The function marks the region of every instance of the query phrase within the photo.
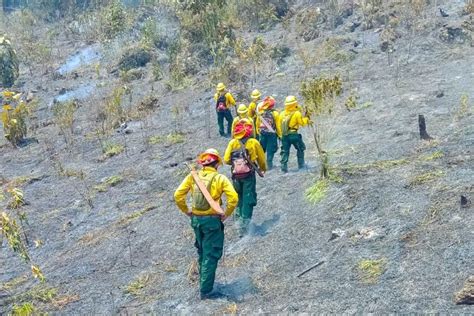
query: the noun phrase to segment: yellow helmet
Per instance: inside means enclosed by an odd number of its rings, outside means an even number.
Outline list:
[[[252,91],[251,96],[252,99],[257,99],[261,97],[261,94],[259,90],[256,89]]]
[[[295,96],[289,95],[291,96],[287,96],[285,100],[285,106],[289,106],[297,103],[297,100]]]
[[[218,83],[216,87],[216,90],[219,92],[223,91],[223,89],[224,91],[226,87],[225,87],[224,83],[220,82],[222,83]]]
[[[244,104],[240,104],[237,110],[238,113],[240,114],[244,114],[248,113],[248,109],[246,105]]]
[[[209,148],[204,152],[199,155],[198,159],[198,163],[204,166],[211,164],[217,161],[219,166],[220,165],[222,164],[222,159],[219,154],[217,150],[213,148]]]

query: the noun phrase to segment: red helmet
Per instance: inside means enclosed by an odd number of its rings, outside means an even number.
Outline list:
[[[269,96],[268,96],[266,97],[265,97],[263,101],[264,107],[264,108],[268,109],[272,109],[275,105],[275,99],[273,97]]]
[[[219,165],[222,164],[222,160],[217,150],[212,148],[210,148],[198,156],[198,158],[197,162],[203,166],[206,166],[212,164],[217,161]]]

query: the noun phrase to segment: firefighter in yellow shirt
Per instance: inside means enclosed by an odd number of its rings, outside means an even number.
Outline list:
[[[267,159],[266,160],[268,170],[271,170],[273,167],[273,160],[274,156],[278,149],[278,138],[282,139],[280,119],[278,111],[274,109],[275,103],[275,99],[272,97],[266,97],[262,103],[259,107],[257,112],[256,123],[258,138],[262,147],[266,154]]]
[[[295,96],[288,96],[285,100],[285,110],[280,113],[280,122],[282,134],[281,161],[281,169],[284,173],[288,172],[288,164],[290,149],[292,145],[296,148],[297,154],[298,168],[301,169],[305,168],[305,163],[304,152],[306,148],[301,135],[298,131],[300,127],[306,126],[309,122],[309,118],[303,116],[298,106],[297,100]]]
[[[248,116],[254,120],[256,119],[257,106],[260,101],[261,94],[259,90],[256,89],[252,91],[251,96],[251,100],[252,100],[249,105],[248,108],[249,109]]]
[[[256,132],[254,122],[248,115],[248,110],[247,106],[244,105],[246,104],[240,104],[237,110],[238,116],[234,118],[232,125],[232,138],[234,138],[234,133],[235,127],[238,122],[243,121],[250,123],[253,127],[253,132],[252,137],[256,139]]]
[[[229,179],[224,175],[218,173],[217,168],[222,164],[222,160],[216,149],[208,149],[198,157],[198,162],[203,168],[198,172],[198,176],[206,186],[213,199],[221,204],[221,198],[223,194],[226,196],[227,204],[225,216],[219,215],[215,210],[211,208],[208,202],[197,186],[191,174],[186,177],[176,191],[174,195],[175,201],[180,210],[191,218],[191,224],[195,234],[195,245],[198,251],[199,261],[201,299],[214,298],[219,296],[219,293],[213,292],[213,288],[218,261],[222,257],[224,240],[224,226],[223,221],[232,214],[238,202],[238,195]],[[192,208],[187,207],[186,199],[188,193],[191,193],[192,199]]]
[[[225,86],[223,83],[219,83],[216,88],[216,94],[214,95],[214,99],[216,102],[216,107],[217,117],[219,129],[219,134],[224,137],[231,137],[231,132],[233,117],[230,110],[233,105],[234,107],[236,103],[231,93],[227,91]],[[227,133],[225,133],[224,128],[224,118],[227,122]]]
[[[240,236],[242,237],[248,233],[249,226],[253,213],[253,209],[257,204],[256,181],[256,171],[254,167],[258,168],[263,172],[267,170],[265,156],[263,149],[258,141],[251,137],[253,133],[252,129],[252,125],[244,122],[240,122],[235,126],[234,137],[229,143],[225,152],[224,161],[226,164],[231,165],[232,178],[234,187],[237,192],[239,197],[239,201],[236,214],[240,220]]]

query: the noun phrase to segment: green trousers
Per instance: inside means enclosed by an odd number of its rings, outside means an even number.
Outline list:
[[[227,122],[227,135],[231,135],[232,124],[233,122],[233,117],[230,110],[229,109],[221,112],[217,111],[217,118],[219,129],[219,133],[222,137],[226,135],[224,131],[224,118]]]
[[[298,165],[299,168],[303,168],[305,165],[304,152],[306,148],[302,138],[302,135],[298,133],[291,133],[282,137],[281,158],[281,169],[284,173],[288,171],[288,163],[290,151],[291,146],[293,145],[297,151],[297,155]]]
[[[273,168],[273,160],[274,156],[278,149],[277,135],[274,133],[262,133],[260,136],[260,142],[263,149],[266,154],[267,169],[269,170]]]
[[[219,259],[222,258],[224,242],[224,226],[219,217],[207,216],[192,216],[191,223],[195,233],[195,245],[198,251],[199,258],[200,288],[201,294],[206,294],[212,291],[215,279],[216,271]]]
[[[235,189],[238,194],[239,200],[236,211],[236,215],[240,221],[240,235],[244,235],[248,233],[249,226],[253,213],[253,209],[257,203],[256,180],[256,176],[254,172],[251,175],[244,179],[233,179],[233,185]]]

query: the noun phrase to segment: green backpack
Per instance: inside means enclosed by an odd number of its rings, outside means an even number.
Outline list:
[[[200,190],[196,183],[193,184],[192,205],[193,209],[200,211],[206,211],[210,209],[211,207],[209,203],[204,196],[204,195]],[[217,172],[208,180],[204,179],[200,177],[201,181],[205,184],[208,191],[209,193],[213,181],[216,177],[218,174]]]
[[[294,112],[287,116],[285,116],[285,117],[282,121],[281,125],[282,129],[282,136],[286,136],[288,135],[290,130],[289,127],[289,123],[291,120],[291,119],[296,112]]]

